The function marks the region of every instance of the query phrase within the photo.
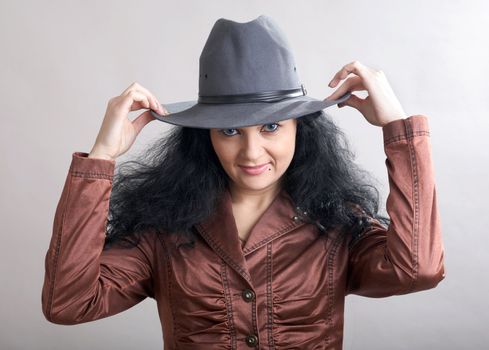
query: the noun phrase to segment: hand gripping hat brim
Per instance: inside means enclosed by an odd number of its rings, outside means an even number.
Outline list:
[[[304,84],[300,81],[291,48],[284,34],[275,22],[268,16],[262,15],[249,22],[241,23],[222,18],[216,21],[203,48],[199,61],[199,100],[194,100],[162,104],[170,114],[163,116],[151,110],[152,115],[158,120],[179,126],[199,128],[234,128],[271,123],[292,118],[296,118],[319,111],[347,100],[352,93],[348,92],[336,100],[320,100],[308,96]]]

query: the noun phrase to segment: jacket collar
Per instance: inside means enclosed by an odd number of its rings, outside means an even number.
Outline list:
[[[251,278],[246,263],[245,256],[265,245],[271,241],[305,224],[300,218],[292,199],[286,191],[282,189],[262,215],[252,229],[243,248],[240,241],[235,220],[233,213],[231,195],[228,188],[223,194],[214,214],[200,224],[195,225],[196,229],[214,251],[229,265],[247,280],[251,283]]]

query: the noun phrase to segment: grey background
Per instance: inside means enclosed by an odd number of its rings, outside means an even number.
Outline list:
[[[299,73],[311,97],[324,98],[334,90],[326,86],[336,71],[355,59],[367,65],[384,71],[408,115],[423,114],[429,118],[439,206],[446,252],[446,279],[435,289],[403,296],[378,299],[350,296],[346,300],[344,349],[487,349],[489,316],[487,206],[489,169],[488,74],[489,51],[487,19],[489,7],[484,1],[255,1],[0,1],[0,77],[1,129],[0,148],[1,282],[0,349],[162,349],[162,337],[155,301],[148,299],[127,311],[112,317],[76,326],[62,326],[48,323],[42,315],[40,298],[44,269],[44,258],[49,242],[54,214],[73,151],[90,151],[102,121],[108,100],[136,81],[155,93],[162,103],[197,98],[198,57],[213,23],[221,16],[243,22],[264,14],[274,17],[284,29],[294,49]],[[378,177],[384,201],[389,193],[380,127],[372,126],[355,109],[332,107],[329,111],[348,135],[359,162]],[[168,126],[155,120],[144,129],[125,159],[162,134]]]

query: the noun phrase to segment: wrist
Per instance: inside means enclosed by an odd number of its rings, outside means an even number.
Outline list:
[[[115,159],[110,156],[109,156],[105,154],[95,152],[91,151],[88,155],[87,158],[91,158],[100,159],[110,160],[114,161]]]
[[[115,159],[116,158],[110,155],[111,152],[107,152],[107,150],[102,146],[97,143],[95,143],[90,151],[90,152],[87,157],[90,158],[96,158],[101,159],[110,160],[114,161]]]
[[[403,116],[395,118],[396,117],[389,119],[382,124],[381,123],[381,127],[384,127],[389,124],[396,121],[400,120],[407,119],[407,116],[403,115]]]

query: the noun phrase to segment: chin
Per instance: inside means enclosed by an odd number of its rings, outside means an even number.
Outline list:
[[[239,181],[238,183],[241,188],[245,188],[251,190],[256,190],[256,191],[265,189],[276,185],[277,181],[276,180],[264,179],[249,179],[251,180]]]

